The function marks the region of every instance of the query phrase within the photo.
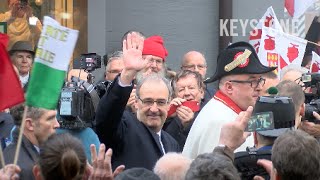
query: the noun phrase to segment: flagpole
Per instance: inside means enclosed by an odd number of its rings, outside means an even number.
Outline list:
[[[307,40],[307,42],[315,45],[320,46],[320,44],[310,41]]]
[[[25,106],[23,115],[22,120],[22,122],[20,126],[19,135],[17,143],[17,145],[15,153],[14,160],[13,164],[16,165],[17,165],[17,162],[19,157],[19,153],[21,145],[23,134],[25,123],[26,115],[28,110],[28,106]]]
[[[5,168],[5,162],[2,149],[2,147],[0,144],[0,159],[3,170],[5,170],[4,166]]]

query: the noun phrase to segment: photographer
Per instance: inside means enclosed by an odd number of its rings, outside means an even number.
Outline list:
[[[271,160],[271,150],[274,143],[277,138],[288,131],[295,129],[295,124],[299,125],[301,117],[300,113],[304,103],[304,94],[300,86],[295,83],[291,81],[283,81],[278,84],[279,90],[276,97],[275,95],[259,97],[254,110],[253,120],[255,116],[260,117],[265,113],[272,112],[273,120],[273,126],[264,130],[257,130],[254,134],[255,144],[255,148],[248,148],[247,151],[243,152],[236,153],[235,164],[241,174],[242,179],[252,179],[256,175],[264,176],[267,180],[269,178],[266,171],[261,167],[256,164],[258,159],[267,159]],[[269,89],[269,93],[272,93],[271,89]],[[273,87],[273,89],[278,90]]]
[[[8,0],[8,3],[9,9],[6,13],[0,14],[0,22],[7,22],[8,26],[7,29],[7,33],[10,39],[8,47],[8,49],[12,49],[11,48],[15,42],[20,41],[29,41],[34,49],[35,45],[38,41],[41,33],[42,27],[42,25],[40,21],[37,17],[33,16],[32,9],[29,4],[28,0]]]
[[[310,135],[313,136],[318,139],[319,137],[320,139],[320,124],[316,124],[313,122],[309,122],[306,120],[304,121],[302,121],[299,127],[302,130],[306,132]],[[313,112],[313,116],[319,121],[320,120],[320,116],[317,112]]]
[[[61,110],[64,111],[63,106],[60,104],[64,102],[61,98],[60,100],[58,117],[57,118],[59,122],[61,127],[57,129],[57,133],[68,133],[77,138],[81,141],[84,147],[86,155],[88,160],[91,161],[90,144],[94,144],[97,151],[100,144],[99,138],[92,128],[95,128],[93,123],[94,117],[89,117],[94,115],[94,109],[92,106],[92,100],[89,94],[86,89],[83,85],[85,81],[79,79],[71,75],[76,75],[73,70],[68,72],[68,77],[72,77],[70,82],[65,83],[68,85],[61,91],[68,90],[68,87],[72,88],[73,85],[75,89],[79,84],[79,89],[74,92],[74,96],[78,95],[83,93],[84,98],[72,99],[75,101],[79,100],[81,102],[75,106],[70,107],[71,111],[76,112],[76,117],[72,116],[61,115]],[[88,72],[82,72],[88,77],[90,76]],[[78,77],[81,77],[81,74],[77,73]],[[83,77],[82,77],[82,79],[88,79]],[[79,107],[81,109],[75,109]],[[71,91],[66,91],[69,92]]]
[[[319,111],[319,97],[320,93],[319,88],[319,81],[320,77],[318,73],[306,73],[308,74],[303,74],[297,79],[299,82],[295,81],[301,86],[302,82],[303,86],[304,89],[308,89],[307,93],[305,93],[303,99],[306,103],[305,105],[303,102],[300,108],[300,120],[302,116],[303,117],[303,121],[299,120],[296,123],[296,127],[304,131],[318,139],[320,138],[320,126],[319,122],[320,118]],[[283,87],[282,89],[289,91],[290,87]],[[293,94],[293,99],[295,99],[294,95]]]

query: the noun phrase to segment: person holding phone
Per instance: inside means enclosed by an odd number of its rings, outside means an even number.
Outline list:
[[[182,150],[192,125],[199,112],[202,105],[202,100],[204,96],[204,86],[201,75],[197,72],[195,72],[188,70],[183,70],[176,75],[172,82],[173,85],[174,95],[175,98],[171,101],[170,105],[170,109],[168,113],[168,117],[164,125],[163,129],[171,135],[178,142],[182,152]]]
[[[10,39],[8,46],[8,49],[12,49],[10,48],[18,41],[28,41],[32,44],[33,50],[39,39],[42,29],[42,24],[38,18],[33,15],[32,9],[30,5],[28,0],[8,0],[8,4],[9,10],[6,12],[2,14],[0,12],[0,22],[7,22],[8,26],[7,29],[7,33]]]
[[[235,120],[237,115],[242,111],[247,109],[250,106],[254,106],[257,99],[262,88],[265,83],[265,79],[262,78],[262,74],[275,70],[277,67],[268,67],[263,65],[260,61],[253,47],[248,42],[238,42],[230,45],[225,49],[221,51],[217,59],[217,68],[215,73],[207,82],[219,81],[219,89],[211,100],[203,107],[192,126],[188,136],[183,150],[183,154],[190,158],[194,158],[200,154],[210,152],[214,147],[218,145],[218,139],[221,129],[224,124]],[[246,141],[237,151],[245,150],[247,146],[253,146],[254,142],[252,137],[249,137]]]

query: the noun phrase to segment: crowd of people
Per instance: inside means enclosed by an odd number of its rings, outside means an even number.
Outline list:
[[[267,67],[261,63],[253,47],[248,42],[239,42],[233,43],[219,53],[215,74],[206,80],[207,64],[204,54],[194,50],[187,52],[181,58],[181,68],[179,72],[172,71],[166,64],[168,54],[163,37],[157,35],[146,37],[140,32],[130,31],[123,36],[122,49],[104,56],[105,73],[104,80],[106,88],[100,99],[95,116],[95,126],[85,135],[76,135],[67,131],[55,131],[61,128],[57,120],[57,111],[34,107],[29,107],[25,117],[25,123],[19,158],[16,165],[12,165],[25,105],[21,104],[0,113],[0,138],[6,165],[0,169],[0,179],[109,179],[160,179],[164,180],[195,179],[241,179],[241,172],[236,168],[235,161],[238,152],[247,151],[248,147],[261,151],[269,151],[271,155],[270,160],[257,160],[257,165],[266,169],[271,179],[320,179],[320,146],[318,142],[320,135],[320,125],[304,118],[305,106],[305,95],[301,76],[306,70],[302,67],[288,67],[281,72],[280,81],[274,71],[277,67]],[[259,131],[251,133],[245,131],[257,101],[262,96],[269,96],[268,88],[275,86],[278,91],[276,95],[291,98],[294,106],[292,112],[275,112],[274,117],[282,113],[292,113],[293,127]],[[21,83],[21,87],[27,90],[35,53],[31,43],[27,41],[17,41],[8,52]],[[208,88],[207,83],[218,81],[218,88]],[[313,112],[314,118],[320,120],[320,114]],[[265,179],[260,176],[255,176],[254,179]]]

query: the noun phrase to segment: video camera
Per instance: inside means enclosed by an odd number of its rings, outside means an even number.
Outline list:
[[[310,122],[317,122],[314,116],[313,115],[313,111],[320,113],[320,82],[320,74],[318,73],[307,73],[302,75],[301,80],[303,82],[303,86],[306,88],[310,89],[310,92],[305,93],[305,97],[306,99],[305,104],[306,102],[305,109],[305,116],[304,118],[308,120]]]
[[[74,68],[84,69],[88,74],[87,81],[83,81],[76,77],[71,77],[71,82],[67,82],[62,89],[61,94],[58,105],[58,113],[59,115],[58,120],[62,128],[69,129],[82,129],[88,127],[94,128],[95,124],[94,123],[96,109],[98,105],[100,99],[93,83],[94,76],[90,73],[97,68],[101,68],[101,57],[95,53],[90,53],[88,54],[82,54],[79,59],[74,59]]]
[[[252,116],[255,117],[255,116],[267,113],[268,114],[272,114],[273,120],[273,129],[265,130],[264,128],[259,131],[257,130],[259,134],[279,134],[279,131],[285,132],[285,131],[294,127],[295,125],[295,112],[294,105],[292,99],[288,97],[278,96],[262,96],[258,98],[253,111]],[[241,152],[237,152],[235,155],[235,159],[234,163],[236,167],[241,175],[241,179],[246,180],[252,179],[256,175],[262,176],[268,179],[268,175],[264,168],[257,165],[257,159],[271,159],[271,150],[258,150],[254,148],[247,148],[247,151]],[[266,119],[262,119],[266,121],[261,123],[269,123]]]

